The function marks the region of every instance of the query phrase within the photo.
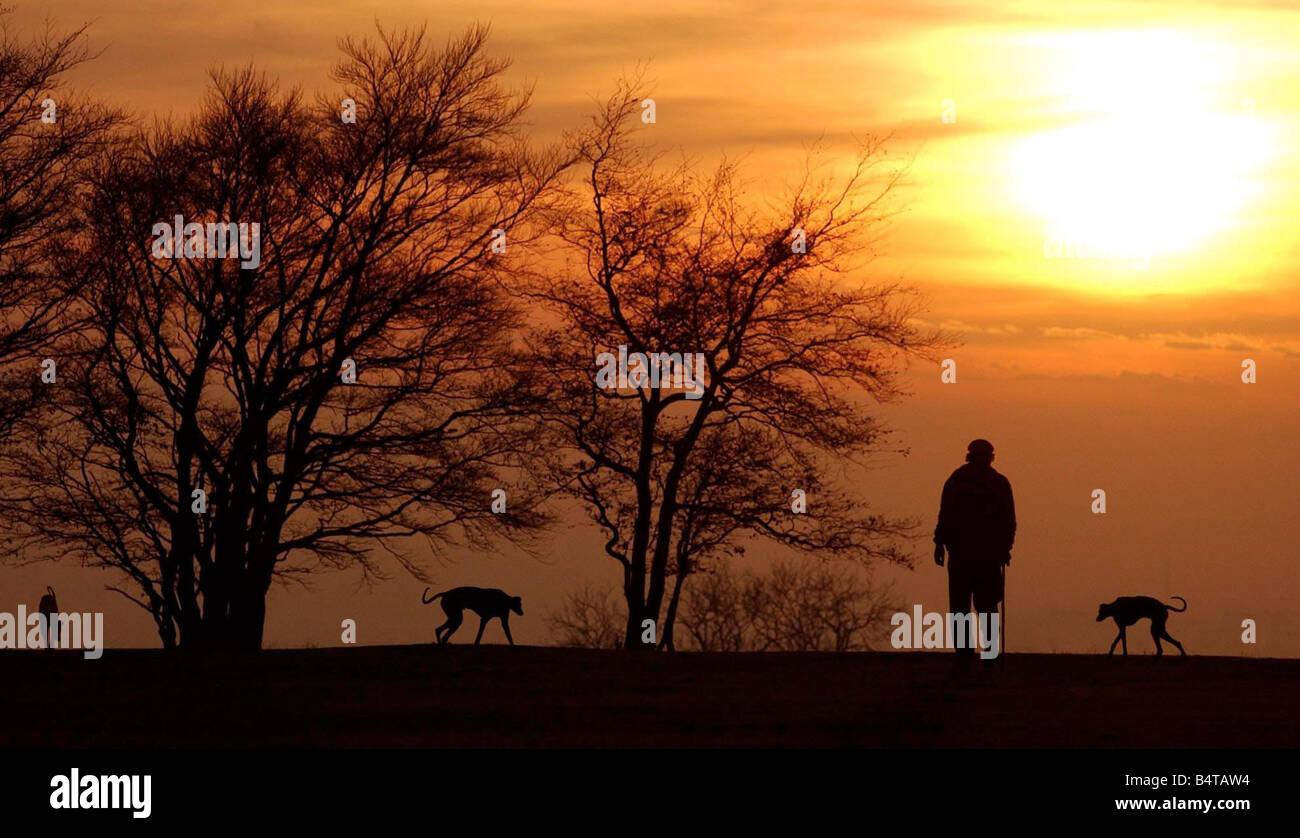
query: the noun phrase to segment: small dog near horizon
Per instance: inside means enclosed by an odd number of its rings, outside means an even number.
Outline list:
[[[1122,643],[1124,656],[1127,656],[1126,628],[1145,618],[1151,619],[1151,634],[1156,646],[1156,656],[1161,656],[1163,652],[1161,641],[1162,637],[1174,645],[1183,657],[1187,655],[1182,645],[1167,632],[1166,623],[1170,612],[1180,613],[1187,609],[1187,601],[1177,595],[1170,598],[1181,601],[1183,608],[1177,608],[1163,603],[1153,597],[1143,596],[1118,597],[1112,602],[1100,605],[1096,621],[1100,622],[1108,618],[1113,619],[1118,627],[1119,633],[1111,645],[1108,655],[1113,655],[1116,643]]]
[[[420,599],[426,605],[441,598],[441,606],[448,620],[435,629],[435,641],[439,646],[449,642],[450,636],[462,625],[464,609],[471,610],[480,617],[480,626],[474,642],[478,646],[489,619],[499,619],[510,645],[514,645],[509,626],[509,615],[511,611],[523,616],[521,597],[509,595],[499,589],[486,589],[468,586],[455,588],[428,597],[428,587]]]

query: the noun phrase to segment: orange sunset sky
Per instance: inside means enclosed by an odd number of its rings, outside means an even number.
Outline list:
[[[1294,470],[1300,450],[1300,255],[1295,228],[1300,212],[1300,6],[1279,2],[780,2],[334,0],[16,1],[15,27],[29,34],[48,16],[62,30],[89,21],[90,44],[103,55],[73,75],[77,87],[144,117],[189,113],[203,94],[209,67],[255,64],[288,85],[327,91],[338,37],[427,21],[438,40],[480,20],[492,24],[492,52],[512,58],[511,81],[536,85],[530,119],[540,140],[575,126],[621,74],[644,63],[658,107],[652,138],[709,165],[724,154],[742,158],[758,195],[796,178],[808,144],[823,136],[846,164],[856,135],[891,132],[890,153],[910,162],[910,173],[873,276],[912,283],[926,296],[925,320],[958,333],[957,384],[940,384],[938,364],[911,368],[908,400],[883,409],[909,452],[855,478],[880,510],[923,519],[915,571],[888,571],[907,606],[946,610],[945,577],[928,556],[941,485],[973,437],[988,437],[1016,493],[1020,530],[1009,575],[1007,639],[1010,651],[1105,652],[1115,630],[1093,623],[1098,603],[1124,594],[1183,595],[1191,605],[1169,628],[1192,654],[1300,656],[1300,617],[1288,603],[1300,574]],[[363,588],[348,574],[317,577],[310,590],[275,587],[269,604],[267,644],[337,646],[340,619],[356,619],[359,643],[426,642],[438,619],[417,601],[423,585],[393,566],[390,580]],[[512,626],[519,643],[550,642],[544,615],[584,579],[614,585],[619,576],[594,527],[575,517],[534,556],[455,554],[428,562],[438,584],[501,587],[523,596],[526,616]],[[108,573],[45,565],[0,568],[1,610],[35,604],[46,583],[56,586],[64,610],[104,610],[108,646],[158,646],[149,616],[103,589]],[[1110,258],[1049,258],[1052,239],[1084,244]],[[1258,622],[1258,645],[1241,644],[1241,622]],[[1107,491],[1107,515],[1090,512],[1092,490]],[[1241,382],[1244,359],[1257,362],[1258,384]],[[1141,626],[1132,651],[1152,651]]]

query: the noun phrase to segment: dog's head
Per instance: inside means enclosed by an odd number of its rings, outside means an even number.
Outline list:
[[[1096,621],[1100,622],[1110,617],[1112,608],[1115,603],[1105,603],[1100,605]]]
[[[523,616],[522,603],[522,598],[517,596],[510,599],[510,609],[521,616]]]

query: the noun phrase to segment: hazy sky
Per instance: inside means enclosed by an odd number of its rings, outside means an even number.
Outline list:
[[[46,16],[63,28],[90,21],[91,44],[105,53],[76,77],[78,86],[141,114],[185,114],[202,96],[209,67],[255,64],[288,84],[326,90],[338,36],[427,21],[438,38],[481,20],[493,24],[493,50],[514,60],[510,79],[536,85],[532,120],[540,137],[571,127],[620,74],[644,63],[658,104],[654,136],[708,164],[723,153],[742,158],[760,190],[794,179],[806,145],[822,136],[847,157],[855,134],[893,133],[890,150],[913,164],[876,276],[913,282],[928,298],[927,320],[961,332],[957,384],[941,385],[937,366],[911,370],[912,399],[886,410],[911,454],[863,477],[862,489],[882,511],[934,519],[941,484],[976,435],[991,439],[1016,493],[1021,529],[1009,576],[1008,639],[1011,651],[1105,651],[1114,632],[1093,622],[1098,602],[1129,594],[1182,595],[1191,605],[1169,628],[1194,653],[1300,656],[1300,617],[1284,603],[1299,576],[1294,485],[1300,424],[1300,299],[1294,292],[1300,258],[1295,231],[1300,120],[1300,14],[1287,3],[1005,3],[992,12],[984,4],[867,2],[425,2],[198,0],[186,2],[19,1],[15,23],[28,32]],[[335,645],[343,617],[357,619],[363,644],[428,640],[436,615],[417,601],[421,586],[394,568],[391,581],[360,590],[347,574],[319,578],[313,590],[274,589],[266,634],[270,645]],[[582,578],[614,584],[618,577],[593,528],[582,523],[558,535],[543,561],[507,554],[433,564],[439,585],[495,585],[524,595],[526,617],[514,621],[519,642],[546,641],[545,613]],[[65,609],[107,610],[108,645],[156,645],[149,617],[102,588],[108,575],[45,565],[0,571],[6,602],[34,604],[51,580]],[[930,561],[925,538],[914,573],[894,573],[906,603],[945,609],[945,576]],[[1258,621],[1258,646],[1239,643],[1244,618]],[[1241,383],[1241,363],[1249,357],[1258,365],[1258,384]],[[1108,514],[1090,513],[1092,490],[1108,492]],[[1059,258],[1066,244],[1102,258]]]

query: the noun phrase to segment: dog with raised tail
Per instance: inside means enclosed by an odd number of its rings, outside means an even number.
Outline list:
[[[1108,655],[1113,655],[1116,644],[1122,644],[1124,656],[1127,656],[1126,628],[1145,618],[1151,619],[1151,634],[1155,643],[1157,657],[1163,654],[1161,638],[1167,640],[1175,646],[1185,658],[1186,653],[1182,645],[1167,632],[1166,625],[1169,612],[1180,613],[1187,609],[1187,603],[1182,597],[1176,596],[1170,598],[1181,601],[1183,608],[1178,608],[1165,604],[1154,598],[1146,596],[1117,597],[1113,602],[1100,605],[1097,618],[1098,623],[1108,618],[1113,619],[1118,627],[1119,633],[1111,645]]]
[[[435,642],[441,645],[449,642],[450,636],[461,626],[464,610],[471,610],[480,617],[480,625],[474,643],[479,644],[487,624],[492,619],[499,619],[510,645],[514,645],[509,626],[510,611],[523,616],[521,597],[509,595],[499,589],[486,589],[474,587],[459,587],[430,596],[428,587],[420,599],[427,605],[441,598],[441,607],[448,620],[435,629]]]

